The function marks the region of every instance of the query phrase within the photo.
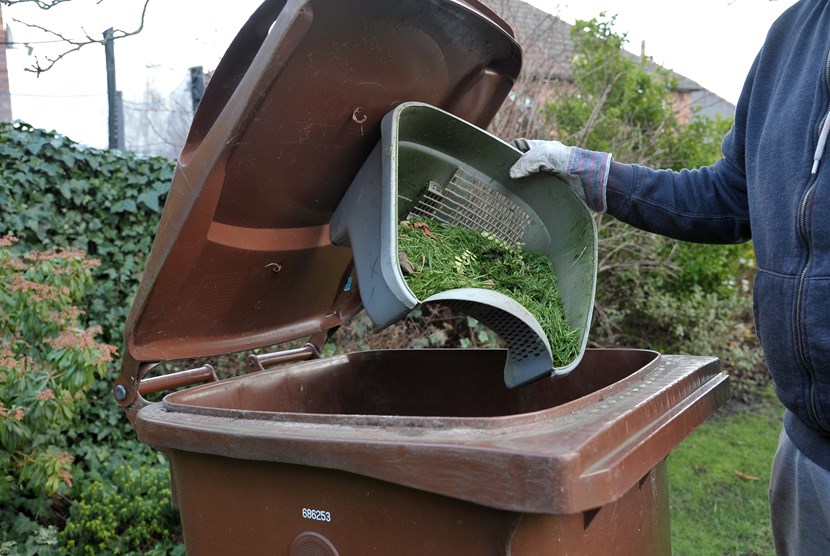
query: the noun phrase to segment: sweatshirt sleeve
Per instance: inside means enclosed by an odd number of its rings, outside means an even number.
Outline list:
[[[713,165],[693,170],[657,170],[637,165],[611,162],[606,192],[607,212],[622,221],[641,229],[681,240],[702,243],[740,243],[751,239],[745,151],[745,143],[749,100],[757,64],[757,58],[749,73],[736,109],[734,125],[725,137],[722,146],[723,157]]]
[[[745,176],[723,158],[713,165],[695,170],[683,170],[678,172],[667,170],[656,170],[637,165],[612,162],[606,194],[607,212],[622,221],[641,229],[681,240],[703,243],[739,243],[751,239]]]

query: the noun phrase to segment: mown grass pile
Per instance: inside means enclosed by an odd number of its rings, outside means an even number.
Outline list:
[[[579,332],[568,325],[550,261],[544,255],[523,250],[521,244],[509,245],[488,233],[429,220],[401,221],[398,233],[399,256],[406,283],[418,299],[424,299],[434,294],[456,288],[478,288],[494,290],[510,297],[525,307],[539,322],[548,337],[556,367],[563,366],[573,361],[579,351]]]

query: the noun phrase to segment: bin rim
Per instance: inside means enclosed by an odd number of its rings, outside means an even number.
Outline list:
[[[432,418],[432,428],[417,419],[391,416],[329,416],[305,418],[296,413],[276,415],[269,419],[252,419],[231,411],[226,415],[173,410],[157,402],[140,410],[134,424],[140,440],[161,450],[334,469],[354,473],[503,510],[538,513],[569,514],[603,506],[619,498],[730,397],[728,376],[722,373],[717,358],[704,356],[663,355],[653,360],[617,387],[602,389],[580,402],[525,415],[444,420]],[[616,350],[588,350],[592,353]]]

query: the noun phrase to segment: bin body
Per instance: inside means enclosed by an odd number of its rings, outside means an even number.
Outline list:
[[[667,555],[671,553],[666,461],[662,460],[618,500],[596,509],[567,515],[508,512],[340,471],[277,463],[237,459],[175,450],[168,452],[173,474],[188,554],[224,556],[230,554],[394,555],[399,556],[448,555],[482,556],[488,555],[534,556],[555,555]],[[323,512],[322,520],[303,516],[303,509]]]
[[[289,365],[174,393],[138,412],[135,426],[141,439],[168,454],[175,496],[180,509],[188,554],[527,554],[670,554],[668,492],[665,459],[671,449],[728,398],[728,385],[714,358],[666,356],[643,350],[587,350],[578,371],[562,379],[538,381],[513,390],[504,389],[501,373],[505,355],[501,350],[393,350],[364,352]]]

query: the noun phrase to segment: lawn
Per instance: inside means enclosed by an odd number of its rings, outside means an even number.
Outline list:
[[[731,401],[681,443],[669,456],[670,500],[673,553],[678,556],[712,555],[774,555],[770,530],[767,492],[771,465],[780,431],[783,408],[770,390],[766,390],[758,401],[751,404]]]

